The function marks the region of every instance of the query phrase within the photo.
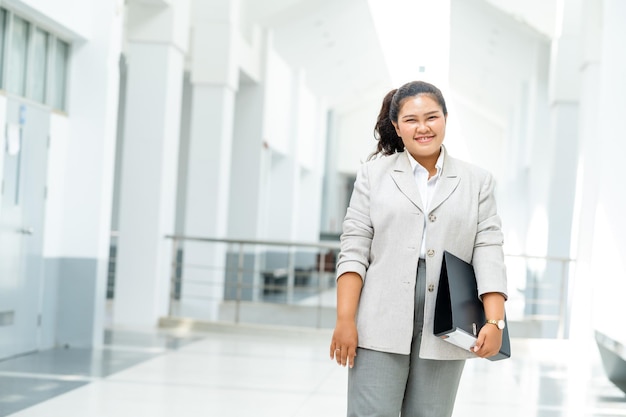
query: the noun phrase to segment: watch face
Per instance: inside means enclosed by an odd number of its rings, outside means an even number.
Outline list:
[[[497,325],[497,327],[501,330],[503,330],[505,327],[505,321],[503,320],[498,320]]]

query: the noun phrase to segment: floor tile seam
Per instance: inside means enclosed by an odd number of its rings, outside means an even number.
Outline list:
[[[264,360],[298,362],[302,363],[303,362],[319,364],[325,364],[327,360],[323,359],[315,359],[298,357],[284,356],[277,355],[277,356],[256,355],[238,354],[224,354],[210,353],[210,355],[215,356],[226,359],[230,359],[239,360],[246,358],[253,360],[257,360],[261,361]],[[196,357],[205,357],[201,353],[196,355],[183,355],[189,358]],[[166,354],[161,356],[167,356]]]
[[[217,334],[213,335],[209,335],[204,339],[181,346],[180,349],[184,349],[197,346],[201,346],[205,344],[213,345],[218,344],[224,345],[231,344],[235,345],[242,344],[248,344],[253,343],[260,346],[290,346],[295,347],[324,346],[324,347],[329,346],[329,340],[323,339],[287,338],[289,339],[274,337],[264,337],[260,338],[253,335],[241,335],[241,337],[234,338],[226,337],[222,334]]]
[[[309,340],[317,342],[322,342],[329,341],[332,336],[332,329],[322,331],[318,329],[290,329],[266,327],[254,327],[228,328],[198,333],[197,335],[203,339],[214,337],[221,338],[219,337],[237,339],[255,337],[261,338],[267,340],[278,340],[282,339],[299,341],[304,340]]]
[[[306,362],[325,363],[327,360],[325,356],[320,357],[319,359],[315,359],[292,356],[270,355],[251,354],[243,353],[227,353],[211,351],[172,351],[168,352],[164,352],[164,355],[173,354],[177,356],[202,357],[208,355],[214,355],[226,358],[230,358],[241,359],[241,358],[260,359],[296,360],[302,362]]]
[[[530,404],[525,400],[519,403],[509,402],[494,403],[492,400],[485,399],[484,401],[463,401],[461,406],[488,406],[494,409],[501,407],[505,407],[526,408],[530,408],[545,411],[567,411],[570,407],[566,404],[553,405],[549,404],[542,404],[538,402],[534,402],[527,407],[523,406]],[[615,411],[619,411],[621,415],[626,415],[626,408],[618,408],[618,409],[607,407],[605,405],[599,406],[592,404],[587,404],[585,407],[585,412],[593,412],[601,410],[604,412]]]
[[[130,378],[118,379],[108,378],[101,378],[98,382],[102,384],[112,385],[121,384],[148,386],[158,386],[167,389],[167,387],[176,388],[184,388],[211,389],[221,391],[235,391],[258,392],[264,392],[307,395],[310,390],[302,389],[303,390],[291,389],[274,389],[262,387],[249,387],[237,385],[227,385],[218,382],[214,383],[184,382],[135,380]]]
[[[67,382],[88,382],[86,383],[102,380],[104,377],[98,377],[81,375],[71,374],[57,374],[35,373],[24,372],[8,371],[0,371],[0,378],[5,377],[31,379],[51,380]]]
[[[149,353],[154,354],[164,354],[170,352],[175,352],[180,349],[174,348],[168,348],[146,347],[139,347],[128,345],[104,345],[93,349],[96,350],[106,351],[127,352]]]

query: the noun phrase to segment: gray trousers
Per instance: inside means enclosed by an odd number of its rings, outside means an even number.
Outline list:
[[[423,326],[425,283],[426,270],[424,261],[420,260],[418,267],[413,340],[410,355],[395,354],[358,348],[354,367],[348,370],[348,417],[398,417],[401,412],[402,417],[451,417],[459,383],[465,362],[464,360],[441,361],[418,358]]]

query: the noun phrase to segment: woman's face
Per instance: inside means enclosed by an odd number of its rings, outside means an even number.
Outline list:
[[[398,115],[398,120],[393,123],[397,133],[401,138],[407,151],[419,162],[437,158],[440,152],[440,148],[445,136],[446,118],[441,107],[436,100],[425,94],[421,94],[417,96],[406,98],[401,105]]]

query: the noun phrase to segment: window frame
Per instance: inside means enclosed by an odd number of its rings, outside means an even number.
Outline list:
[[[0,91],[7,95],[14,96],[49,108],[55,111],[67,113],[69,72],[72,56],[72,42],[65,39],[18,13],[3,5],[0,9],[0,19],[4,18],[3,35],[2,44],[0,48]],[[25,54],[26,58],[26,65],[24,73],[24,89],[21,93],[13,92],[9,87],[9,67],[11,59],[10,49],[13,39],[13,25],[15,16],[29,25]],[[38,30],[46,34],[46,56],[44,61],[46,68],[43,78],[44,87],[43,92],[43,101],[33,97],[34,55],[34,37]],[[56,59],[56,51],[59,41],[67,47],[63,57],[64,63],[63,85],[59,89],[56,83],[56,74],[57,70]]]

